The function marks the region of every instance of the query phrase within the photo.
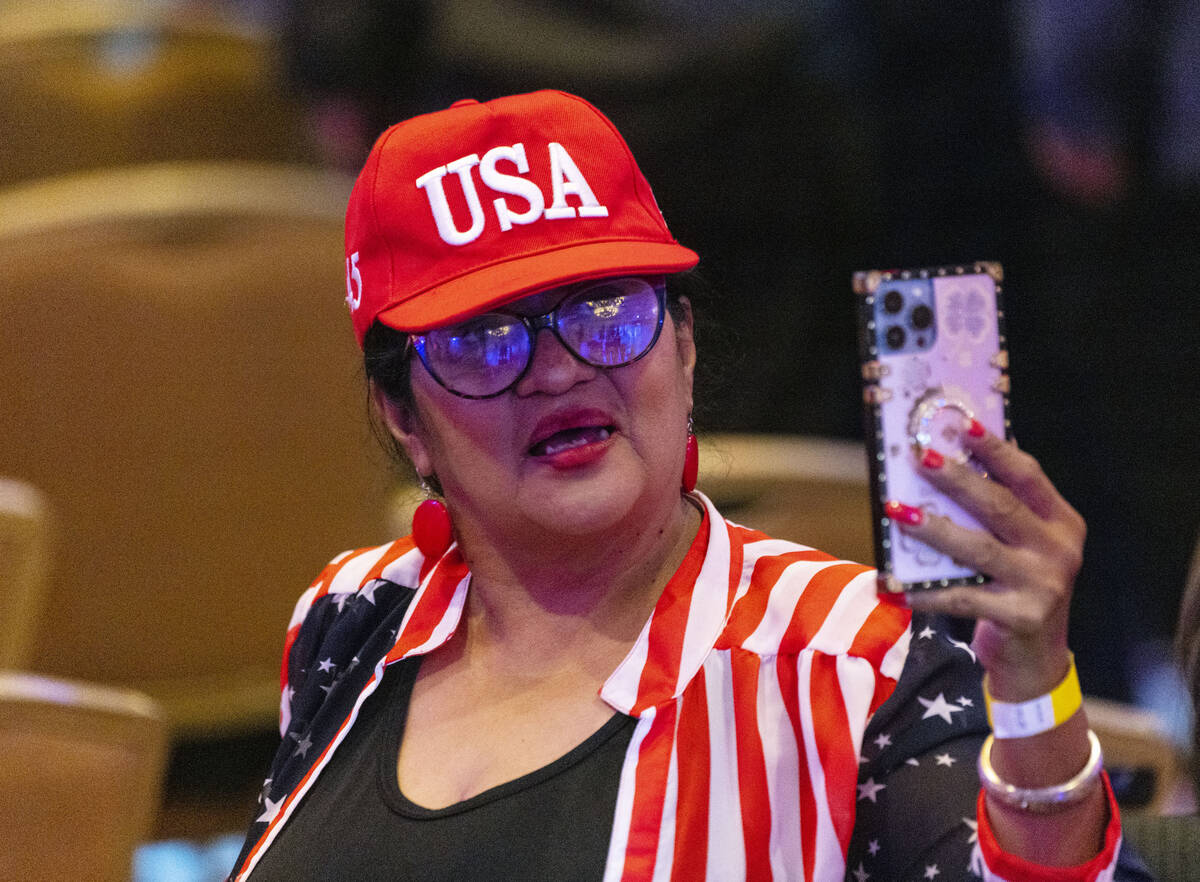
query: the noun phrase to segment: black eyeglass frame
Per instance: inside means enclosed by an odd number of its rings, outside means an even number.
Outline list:
[[[667,309],[666,303],[667,297],[665,278],[659,276],[652,281],[643,277],[634,276],[647,282],[655,292],[657,300],[657,321],[652,339],[642,352],[627,361],[611,365],[594,363],[582,357],[563,337],[557,325],[559,311],[563,305],[575,299],[577,295],[624,277],[598,280],[567,294],[551,309],[538,315],[525,315],[501,309],[488,311],[467,321],[487,315],[495,314],[520,320],[527,330],[530,342],[525,365],[514,379],[500,390],[483,395],[474,395],[461,392],[450,387],[428,363],[425,353],[425,343],[428,332],[408,334],[408,347],[416,353],[427,373],[443,388],[457,397],[472,400],[484,400],[497,397],[511,390],[524,378],[533,362],[539,333],[543,329],[549,329],[566,351],[579,362],[594,367],[605,369],[624,367],[636,362],[652,351],[660,338]]]

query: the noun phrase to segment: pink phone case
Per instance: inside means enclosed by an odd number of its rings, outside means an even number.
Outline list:
[[[973,418],[995,434],[1009,438],[1007,353],[1001,302],[1002,269],[997,262],[907,270],[858,272],[852,282],[860,301],[859,334],[879,589],[894,592],[981,583],[988,579],[917,540],[904,536],[882,512],[889,499],[923,507],[926,512],[945,515],[970,528],[981,528],[975,518],[933,488],[913,467],[922,450],[932,447],[947,457],[969,462],[960,438]]]

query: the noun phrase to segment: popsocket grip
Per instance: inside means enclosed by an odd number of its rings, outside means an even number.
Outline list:
[[[927,449],[935,449],[945,457],[964,464],[971,456],[963,446],[962,437],[975,417],[965,394],[957,390],[936,387],[927,391],[915,404],[909,416],[908,429],[909,437],[919,456]]]

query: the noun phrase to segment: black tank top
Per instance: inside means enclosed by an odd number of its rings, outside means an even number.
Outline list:
[[[400,792],[396,768],[410,697],[420,661],[419,656],[389,666],[375,693],[366,700],[348,736],[251,875],[252,882],[315,880],[468,882],[472,880],[601,880],[604,870],[622,765],[636,719],[618,713],[579,746],[545,767],[453,805],[435,811],[413,804]]]

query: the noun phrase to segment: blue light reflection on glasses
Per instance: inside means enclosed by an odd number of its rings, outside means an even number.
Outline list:
[[[631,277],[600,282],[570,294],[552,309],[540,315],[526,316],[504,312],[488,313],[457,325],[411,336],[410,341],[429,374],[448,391],[466,398],[486,398],[501,394],[521,379],[531,362],[537,332],[543,328],[550,329],[570,353],[579,360],[597,367],[619,367],[643,357],[653,346],[661,332],[665,302],[664,281]]]

